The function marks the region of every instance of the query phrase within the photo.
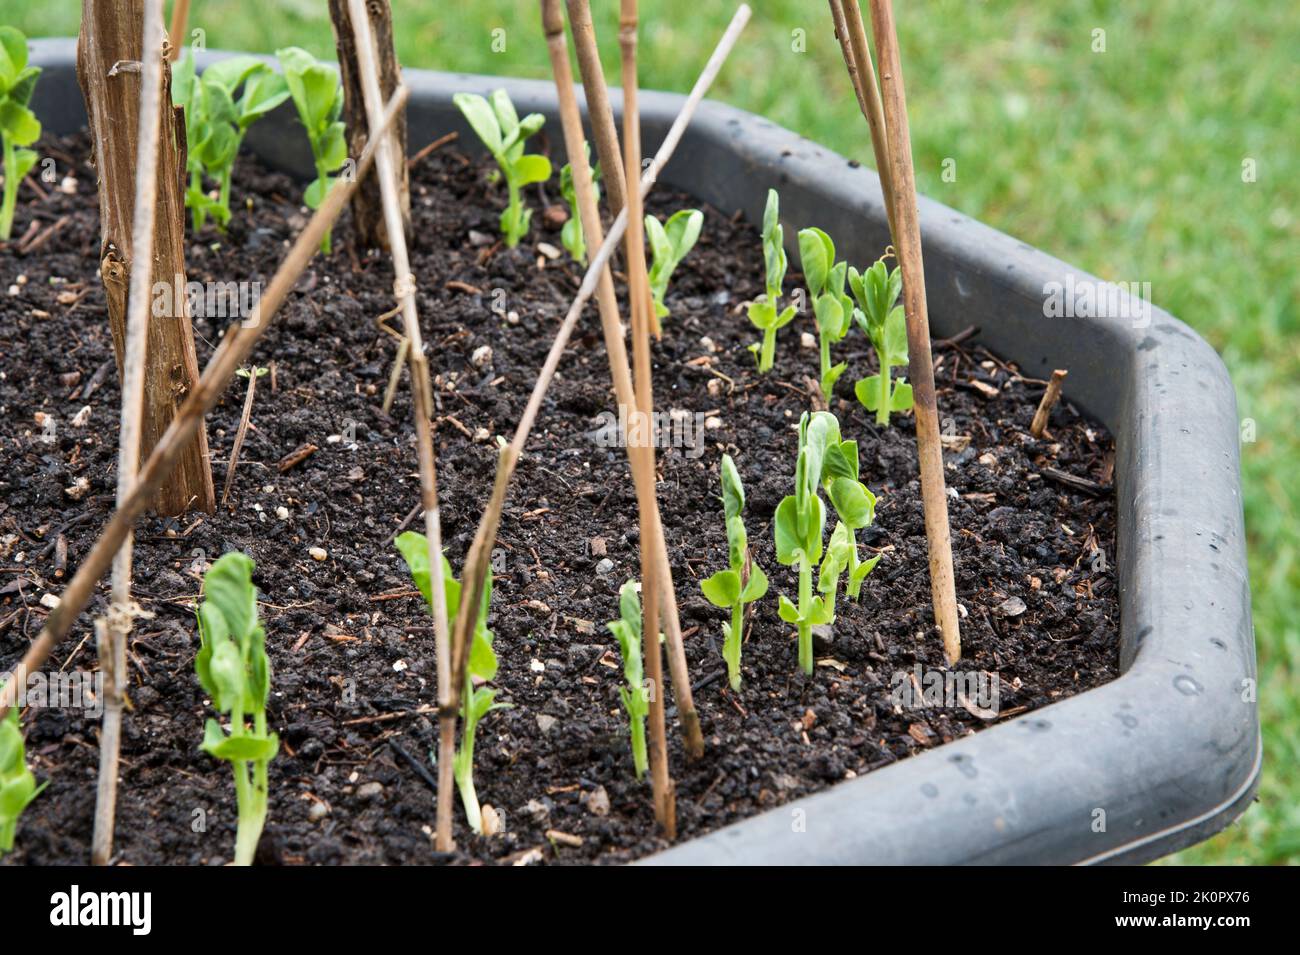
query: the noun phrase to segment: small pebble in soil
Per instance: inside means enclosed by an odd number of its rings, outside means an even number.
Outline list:
[[[604,786],[598,786],[584,797],[588,811],[594,815],[602,817],[608,815],[610,811],[610,800]]]
[[[493,359],[493,351],[491,346],[486,344],[478,347],[474,350],[471,356],[471,363],[477,368],[484,368],[491,364]]]
[[[998,615],[1004,617],[1016,617],[1026,612],[1027,606],[1024,600],[1016,596],[1012,596],[1003,601],[995,610]]]
[[[278,519],[283,521],[289,519],[290,513],[288,509],[282,505],[277,507],[275,512]]]
[[[803,349],[811,350],[817,348],[817,343],[815,338],[811,333],[803,332],[800,339],[800,344]]]
[[[379,797],[383,792],[383,785],[375,780],[364,784],[357,789],[356,795],[359,800],[365,802],[371,801]]]
[[[597,564],[595,570],[597,574],[603,576],[609,574],[614,568],[614,562],[608,558],[602,558]]]
[[[323,802],[313,801],[308,811],[308,816],[311,821],[318,822],[327,816],[330,812],[329,806]]]
[[[812,630],[813,643],[815,651],[825,652],[831,649],[834,641],[832,625],[813,625]]]
[[[544,734],[548,734],[554,727],[558,721],[556,717],[544,714],[538,714],[536,720],[539,730]]]
[[[312,546],[308,552],[312,559],[318,562],[322,562],[326,560],[328,556],[328,552],[323,548],[316,546]]]

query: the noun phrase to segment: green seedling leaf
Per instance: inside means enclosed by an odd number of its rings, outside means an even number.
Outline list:
[[[8,94],[22,72],[26,68],[28,59],[27,38],[22,32],[11,26],[1,26],[0,31],[0,94]]]
[[[228,736],[212,745],[206,736],[201,748],[215,758],[231,762],[245,761],[258,762],[269,762],[278,753],[278,738],[275,733],[265,737],[253,735]],[[208,721],[214,725],[216,721]]]
[[[756,601],[765,596],[769,588],[769,581],[761,567],[756,564],[752,564],[749,579],[740,596],[740,602],[746,604]]]
[[[874,519],[876,499],[869,489],[860,483],[849,478],[841,477],[835,479],[830,483],[828,495],[836,512],[847,527],[856,530],[870,525]]]
[[[460,93],[453,96],[453,102],[497,162],[508,189],[508,205],[499,218],[507,246],[514,247],[527,234],[531,220],[531,210],[522,206],[521,189],[530,184],[548,181],[552,172],[550,161],[543,156],[524,153],[525,141],[541,129],[545,118],[536,112],[519,120],[506,91],[502,89],[492,93],[490,101],[476,94]]]
[[[469,123],[471,127],[493,156],[501,160],[503,153],[503,144],[500,124],[491,106],[485,98],[476,94],[458,93],[453,96],[453,103],[461,112]]]
[[[19,726],[18,708],[14,706],[0,722],[0,856],[12,850],[19,818],[26,808],[44,788],[45,784],[37,785],[35,778],[26,765],[24,740]]]
[[[716,572],[701,582],[701,589],[704,595],[714,606],[725,609],[729,609],[740,601],[741,587],[739,574],[735,571],[730,569],[725,569]]]
[[[833,243],[825,232],[816,228],[807,228],[798,232],[798,237],[801,265],[806,282],[814,300],[820,297],[825,290],[830,271],[833,265],[834,251]]]
[[[560,175],[560,184],[561,194],[568,207],[569,215],[561,230],[561,240],[564,247],[576,261],[582,264],[586,264],[586,247],[581,218],[573,176],[573,168],[569,163],[562,167]],[[599,169],[595,167],[592,171],[591,182],[593,194],[597,201],[600,197]],[[584,141],[583,149],[589,160],[589,145]]]
[[[675,269],[695,245],[702,229],[703,213],[693,209],[684,209],[674,213],[662,226],[654,216],[645,216],[646,233],[652,257],[652,261],[648,274],[657,316],[666,318],[670,313],[664,301],[670,279]]]

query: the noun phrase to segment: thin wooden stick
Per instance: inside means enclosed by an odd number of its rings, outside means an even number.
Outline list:
[[[843,59],[860,109],[865,118],[868,108],[862,78],[856,63],[844,13],[843,0],[828,0],[835,34],[841,49]]]
[[[888,159],[889,153],[882,99],[876,73],[867,42],[865,29],[858,0],[829,0],[832,16],[846,66],[862,112],[868,124],[878,176],[880,180],[882,196],[890,228],[891,239],[897,247],[893,178]]]
[[[461,601],[472,605],[481,599],[491,550],[494,544],[506,493],[512,475],[565,347],[583,308],[595,292],[612,254],[622,238],[628,222],[626,208],[615,220],[605,238],[591,259],[577,294],[557,333],[511,441],[500,453],[494,486],[466,558],[463,572]],[[699,77],[650,165],[642,176],[640,190],[644,199],[678,145],[701,100],[716,77],[751,14],[750,8],[742,3]],[[468,629],[458,622],[453,637],[453,658],[457,668],[452,678],[463,674],[470,645]],[[570,161],[583,154],[579,148],[569,154]],[[581,182],[585,178],[575,172],[575,182]]]
[[[656,497],[652,449],[649,470],[638,464],[632,442],[628,442],[628,453],[638,497],[638,513],[645,515],[647,526],[643,529],[654,552],[656,595],[662,602],[661,618],[668,644],[668,655],[675,699],[687,752],[692,759],[703,754],[703,739],[693,698],[668,554]],[[618,402],[628,413],[622,416],[632,424],[639,418],[641,385],[630,383],[627,393],[620,392],[621,381],[627,378],[625,349],[616,298],[612,294],[600,313],[607,346],[607,353]],[[580,135],[582,126],[575,95],[562,97],[561,102],[572,101],[572,107],[561,107],[561,118],[568,134]],[[642,307],[641,315],[654,316],[653,302],[647,280],[630,287],[628,295]],[[635,223],[637,234],[642,237],[640,259],[644,276],[644,218],[638,213]],[[608,90],[596,91],[586,86],[588,102],[608,101]],[[557,84],[572,86],[571,71],[556,71]],[[649,351],[645,355],[645,379],[649,380]],[[592,201],[595,228],[599,230],[599,218]],[[591,78],[591,83],[604,83],[604,74]],[[653,397],[648,394],[647,415],[653,408]],[[657,326],[650,325],[650,330],[658,335]],[[637,167],[640,152],[638,130]],[[583,149],[579,138],[578,149]]]
[[[372,138],[378,141],[376,163],[385,220],[395,275],[395,292],[401,303],[416,427],[422,501],[425,517],[432,607],[434,618],[440,732],[439,736],[436,846],[440,852],[453,850],[452,827],[457,686],[452,680],[449,629],[443,578],[441,529],[432,434],[432,387],[416,309],[415,282],[411,274],[405,235],[397,162],[403,157],[394,155],[394,134],[381,132],[382,104],[377,51],[363,0],[348,0],[364,101]],[[473,619],[478,603],[462,604],[464,618]]]
[[[238,427],[232,444],[224,482],[221,503],[223,507],[227,504],[230,492],[232,488],[238,461],[247,430],[250,423],[255,391],[256,380],[258,376],[256,366],[250,366],[248,370],[249,381]]]
[[[410,344],[409,339],[402,337],[399,342],[397,353],[391,369],[388,383],[381,408],[385,414],[389,414],[400,382],[400,373],[407,360],[407,355]]]
[[[918,450],[934,612],[949,663],[954,665],[961,656],[960,636],[945,485],[933,374],[916,190],[901,63],[890,0],[871,0],[871,15],[875,44],[880,60],[880,76],[887,133],[888,161],[894,192],[896,224],[895,245],[902,271],[909,354],[909,375],[913,387]]]
[[[237,370],[245,361],[296,284],[303,270],[317,251],[323,237],[338,218],[362,176],[373,164],[376,146],[370,141],[357,161],[357,177],[337,180],[296,240],[258,302],[251,317],[230,327],[197,383],[146,460],[126,499],[122,501],[60,596],[60,603],[52,609],[43,627],[18,666],[17,677],[0,688],[0,719],[14,706],[18,683],[43,666],[56,645],[67,636],[135,522],[148,506],[152,495],[170,474],[173,466],[200,429],[204,415],[214,407]],[[409,98],[409,88],[401,86],[387,104],[379,133],[387,131]]]
[[[1043,438],[1051,411],[1059,399],[1064,379],[1068,374],[1068,370],[1060,369],[1055,369],[1052,374],[1043,396],[1033,418],[1030,431],[1034,438]]]
[[[566,0],[574,47],[586,96],[587,113],[592,129],[611,215],[617,216],[625,206],[627,190],[616,126],[595,35],[589,0]]]
[[[173,62],[180,58],[180,52],[184,44],[184,35],[186,30],[190,4],[190,0],[175,0],[169,33],[170,46],[169,57]]]
[[[144,397],[145,364],[150,314],[155,225],[164,64],[161,43],[164,37],[163,0],[145,0],[142,23],[142,56],[132,236],[136,267],[131,269],[124,350],[118,461],[117,502],[120,508],[135,483],[139,465]],[[134,535],[129,527],[112,562],[111,606],[100,631],[99,658],[105,686],[105,701],[100,740],[100,764],[92,839],[92,863],[107,866],[112,854],[126,674],[126,639],[132,625],[131,598]]]
[[[634,189],[627,194],[628,226],[625,237],[625,258],[627,262],[636,407],[633,438],[629,436],[628,445],[639,444],[634,466],[640,469],[639,483],[650,490],[650,507],[640,511],[641,523],[640,547],[643,618],[643,645],[648,676],[655,688],[663,686],[663,652],[658,640],[661,592],[660,569],[656,561],[655,542],[664,535],[654,491],[656,486],[653,397],[647,306],[650,302],[646,266],[643,204]],[[641,162],[637,64],[638,0],[621,0],[619,33],[623,86],[623,162],[626,178],[636,178]],[[653,788],[659,795],[658,817],[668,839],[676,839],[675,802],[668,770],[664,694],[656,691],[649,703],[649,732],[652,755]]]

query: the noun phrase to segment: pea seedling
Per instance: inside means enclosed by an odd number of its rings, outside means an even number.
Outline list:
[[[233,164],[248,128],[257,120],[286,100],[290,95],[285,78],[257,59],[247,56],[232,57],[214,64],[197,77],[193,58],[187,54],[173,70],[172,103],[184,107],[187,144],[187,171],[191,180],[184,200],[192,213],[195,229],[199,229],[210,213],[222,229],[231,217],[229,202]],[[202,177],[205,172],[219,181],[218,199],[212,200],[202,191]],[[243,89],[238,101],[233,97],[242,84]]]
[[[581,264],[586,264],[586,247],[573,179],[573,170],[571,164],[564,164],[560,174],[560,188],[562,197],[568,206],[569,216],[561,230],[561,243],[574,260]],[[592,182],[593,194],[596,200],[600,199],[599,168],[595,166],[592,170]],[[584,149],[589,155],[589,148],[584,141]]]
[[[539,113],[528,114],[521,121],[506,91],[500,88],[491,94],[490,100],[476,94],[458,93],[453,96],[453,101],[497,162],[508,187],[508,203],[499,220],[507,247],[514,247],[527,234],[533,211],[522,204],[521,191],[528,184],[548,181],[552,172],[551,162],[545,156],[524,153],[525,141],[541,129],[545,118]]]
[[[334,181],[329,174],[344,166],[348,158],[344,123],[340,120],[344,97],[337,68],[318,61],[309,52],[297,47],[288,47],[276,51],[288,89],[307,134],[315,166],[317,177],[304,192],[304,204],[311,209],[319,208]],[[331,247],[331,237],[328,231],[322,240],[321,251],[328,255]]]
[[[629,719],[629,728],[635,775],[639,779],[643,777],[648,767],[646,740],[646,721],[649,710],[649,694],[643,674],[642,633],[642,613],[636,582],[629,580],[620,588],[619,607],[620,619],[608,623],[607,627],[618,641],[623,664],[626,686],[619,686],[620,696]]]
[[[900,268],[889,270],[882,258],[860,275],[856,269],[849,268],[848,281],[861,310],[854,310],[854,319],[867,335],[878,357],[879,373],[859,380],[855,385],[855,395],[867,410],[876,412],[877,425],[888,426],[891,411],[905,411],[913,406],[913,387],[900,378],[891,385],[890,367],[908,364],[906,320],[903,305],[895,305],[901,291],[902,277]]]
[[[14,706],[0,723],[0,856],[12,850],[19,818],[24,810],[49,783],[37,785],[35,778],[26,765],[24,740],[19,726],[18,708]]]
[[[231,715],[229,734],[216,719],[207,719],[201,749],[217,759],[230,762],[234,773],[238,814],[235,865],[251,865],[265,822],[268,806],[268,767],[278,750],[278,735],[268,731],[266,709],[272,673],[265,647],[265,631],[258,621],[257,593],[251,579],[254,562],[241,552],[230,552],[215,561],[204,576],[203,597],[197,613],[201,645],[195,661],[195,671],[202,687],[219,713]]]
[[[820,387],[824,397],[829,400],[834,384],[847,367],[846,363],[831,365],[830,347],[842,340],[849,330],[852,310],[852,301],[844,291],[847,263],[834,261],[835,247],[830,237],[819,228],[807,228],[798,234],[801,261],[805,279],[811,296],[818,331],[820,360]]]
[[[731,610],[731,623],[723,622],[724,638],[722,654],[727,665],[730,683],[733,691],[739,691],[742,680],[740,664],[744,624],[744,606],[763,597],[768,589],[768,580],[762,569],[751,560],[742,514],[745,501],[743,485],[731,455],[723,455],[721,469],[721,480],[729,558],[729,567],[715,573],[700,583],[705,597],[717,607]]]
[[[36,142],[41,133],[41,124],[28,105],[41,68],[28,65],[27,37],[11,25],[0,29],[0,142],[3,148],[4,187],[0,213],[0,240],[8,240],[11,235],[18,193],[21,182],[36,163],[38,157],[35,151],[23,148]]]
[[[846,562],[845,569],[848,573],[847,592],[850,599],[858,600],[862,582],[880,560],[879,554],[864,562],[859,559],[855,532],[870,525],[874,520],[876,497],[859,479],[859,460],[857,442],[850,440],[840,441],[837,421],[827,440],[822,477],[822,486],[839,519],[832,535],[831,552],[841,548]]]
[[[478,835],[483,832],[482,813],[473,778],[474,743],[478,724],[489,712],[511,706],[495,702],[497,690],[475,684],[494,680],[498,669],[498,661],[493,646],[493,634],[487,629],[487,616],[492,588],[492,578],[489,570],[475,622],[462,696],[462,739],[453,760],[453,773],[470,828]],[[427,538],[417,532],[404,532],[395,542],[410,571],[414,583],[432,612],[432,597]],[[453,627],[460,608],[461,586],[453,576],[449,562],[443,556],[444,591],[449,625]]]
[[[829,424],[836,420],[829,413],[818,412],[810,416],[806,411],[801,417],[799,427],[799,449],[796,463],[794,495],[785,496],[776,509],[774,523],[776,558],[783,566],[798,566],[799,585],[797,606],[782,594],[779,601],[779,613],[782,620],[797,626],[799,663],[805,673],[811,675],[813,668],[811,627],[815,625],[830,623],[833,613],[821,597],[813,596],[813,568],[822,558],[826,513],[819,491],[829,433]]]
[[[797,311],[795,306],[791,305],[778,312],[778,307],[787,266],[787,258],[783,244],[783,228],[779,222],[779,199],[776,190],[770,188],[763,220],[762,239],[765,264],[765,294],[748,307],[748,318],[763,334],[762,342],[749,345],[749,350],[755,354],[759,373],[767,373],[773,366],[777,331],[792,321]]]
[[[684,209],[674,213],[663,225],[652,215],[645,215],[645,227],[652,260],[648,275],[656,313],[659,318],[668,317],[670,313],[664,302],[665,297],[672,273],[697,242],[702,228],[704,213],[693,209]]]

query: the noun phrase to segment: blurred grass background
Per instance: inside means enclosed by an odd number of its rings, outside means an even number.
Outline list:
[[[1241,418],[1255,436],[1241,445],[1267,764],[1259,800],[1237,824],[1208,842],[1171,858],[1173,862],[1274,864],[1300,861],[1300,460],[1300,319],[1296,273],[1300,232],[1300,154],[1295,137],[1300,109],[1300,8],[1293,4],[1179,0],[1061,0],[1048,4],[1026,1],[915,0],[897,6],[919,188],[928,195],[1108,280],[1151,282],[1154,302],[1191,324],[1219,350],[1233,373]],[[756,15],[712,93],[870,165],[871,147],[845,77],[825,4],[808,0],[751,0]],[[536,3],[525,0],[474,0],[437,11],[425,0],[393,0],[399,59],[410,67],[550,78]],[[268,52],[291,43],[331,59],[335,57],[325,0],[193,0],[190,21],[211,47]],[[641,75],[644,87],[686,92],[735,8],[730,0],[661,0],[642,4]],[[0,20],[34,36],[76,35],[81,5],[71,0],[0,0]],[[617,77],[616,3],[593,0],[608,76]],[[956,182],[940,178],[946,158],[956,160]],[[493,30],[504,29],[505,51],[493,52]],[[1256,182],[1242,181],[1245,161],[1253,160]]]

